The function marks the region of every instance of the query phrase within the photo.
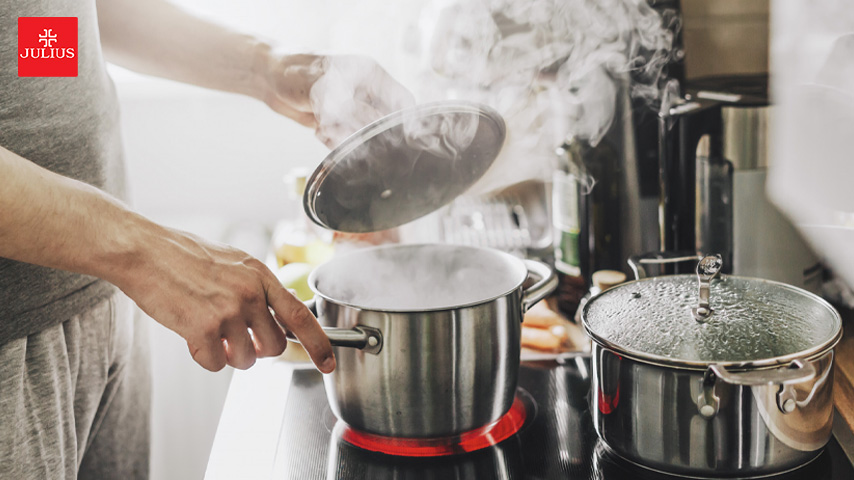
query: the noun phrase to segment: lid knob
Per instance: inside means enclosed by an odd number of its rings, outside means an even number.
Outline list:
[[[699,285],[699,299],[698,306],[692,309],[692,313],[695,320],[700,323],[706,323],[714,311],[710,305],[710,281],[720,272],[722,265],[722,258],[720,254],[706,256],[700,260],[696,269]]]

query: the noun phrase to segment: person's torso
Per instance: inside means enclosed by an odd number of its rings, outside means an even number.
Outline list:
[[[124,196],[124,170],[117,101],[113,85],[106,71],[100,44],[95,0],[0,0],[0,145],[9,150],[53,172],[88,183],[120,198]],[[105,291],[102,282],[90,277],[22,263],[0,258],[0,342],[31,333],[74,314],[67,310],[75,305],[88,304]],[[78,77],[18,77],[18,17],[76,17],[78,22],[78,43],[75,55],[78,66]],[[39,220],[49,223],[50,217]]]

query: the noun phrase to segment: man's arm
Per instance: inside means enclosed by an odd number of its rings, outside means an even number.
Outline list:
[[[153,318],[185,338],[194,360],[209,370],[218,370],[228,364],[238,368],[249,368],[258,356],[280,355],[286,345],[285,334],[270,312],[271,307],[286,328],[299,338],[321,371],[330,372],[335,366],[331,345],[322,330],[308,310],[279,284],[274,274],[259,261],[236,249],[206,242],[185,233],[160,226],[127,209],[122,203],[93,187],[48,171],[0,146],[0,257],[96,276],[115,284]]]
[[[101,40],[107,60],[135,71],[208,88],[247,95],[271,103],[268,73],[271,66],[271,45],[251,35],[245,34],[196,16],[165,0],[138,1],[134,0],[98,0],[97,5]],[[308,90],[319,72],[316,58],[294,58],[292,85],[295,90],[293,105],[284,105],[284,114],[304,125],[314,127],[314,117],[308,104]]]
[[[165,0],[97,0],[102,45],[108,60],[135,71],[208,88],[247,95],[264,102],[277,112],[315,130],[317,136],[331,148],[361,127],[386,114],[414,104],[414,96],[371,58],[359,56],[329,56],[285,53],[266,41],[196,16]]]

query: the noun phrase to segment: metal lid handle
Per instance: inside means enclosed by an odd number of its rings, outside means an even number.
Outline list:
[[[698,306],[692,309],[692,313],[696,322],[705,323],[711,317],[713,310],[710,305],[710,281],[720,272],[722,265],[722,258],[720,254],[706,256],[699,262],[696,269],[699,283],[699,301]]]

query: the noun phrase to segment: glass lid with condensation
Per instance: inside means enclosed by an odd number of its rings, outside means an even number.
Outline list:
[[[327,156],[309,179],[304,196],[304,208],[315,223],[332,230],[361,233],[379,231],[399,226],[428,214],[451,202],[484,175],[500,152],[505,138],[505,125],[501,116],[491,108],[478,104],[460,101],[448,101],[421,105],[393,113],[363,128],[344,141]]]
[[[841,332],[841,321],[837,312],[824,300],[806,291],[783,284],[759,279],[730,276],[708,279],[708,301],[703,311],[703,295],[696,275],[674,275],[648,278],[624,284],[604,292],[586,304],[582,315],[585,328],[598,341],[609,347],[646,358],[664,359],[670,363],[744,363],[797,355],[810,355],[830,347],[837,341]]]

